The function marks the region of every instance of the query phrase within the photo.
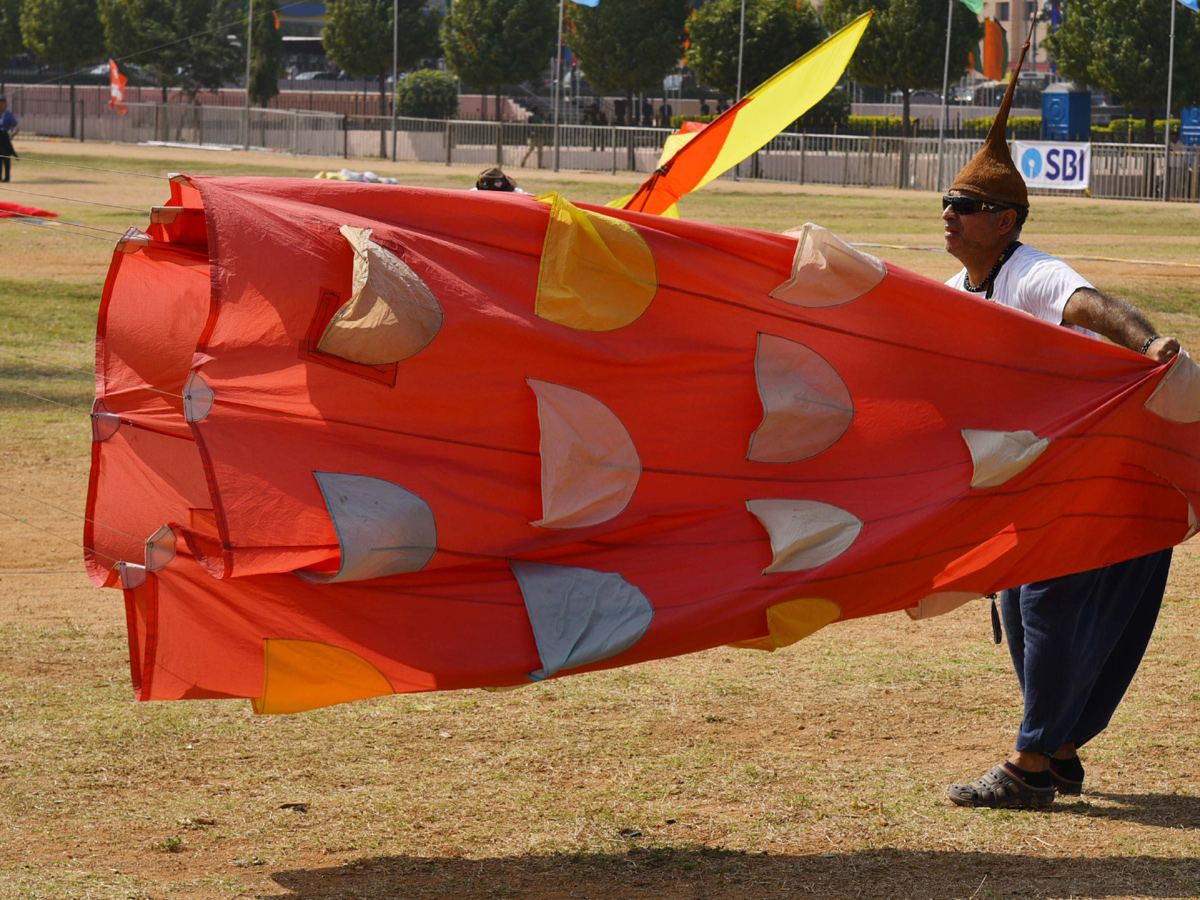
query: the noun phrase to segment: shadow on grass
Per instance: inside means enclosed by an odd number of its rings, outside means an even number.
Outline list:
[[[1158,898],[1196,896],[1200,888],[1200,860],[1142,856],[1109,858],[1049,857],[981,852],[882,850],[799,856],[755,854],[700,848],[634,848],[625,853],[531,856],[490,859],[375,857],[336,867],[278,872],[272,878],[296,900],[332,900],[336,898],[443,898],[447,900],[489,900],[495,898],[654,900],[661,898],[744,898],[808,896],[824,898],[955,900],[1045,896],[1087,898],[1149,897]]]
[[[1141,825],[1183,829],[1200,829],[1200,797],[1174,794],[1154,794],[1136,795],[1089,792],[1084,795],[1083,800],[1102,800],[1115,805],[1109,806],[1096,806],[1089,803],[1075,803],[1063,808],[1063,812],[1075,812],[1086,816],[1133,822]],[[1064,803],[1064,798],[1059,797],[1059,804]]]

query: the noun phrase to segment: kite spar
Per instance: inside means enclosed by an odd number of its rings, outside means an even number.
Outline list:
[[[764,146],[788,125],[809,110],[835,86],[845,70],[873,14],[869,12],[859,17],[746,95],[741,101],[700,130],[682,130],[669,137],[658,170],[622,205],[626,210],[663,215],[683,196],[704,186]]]

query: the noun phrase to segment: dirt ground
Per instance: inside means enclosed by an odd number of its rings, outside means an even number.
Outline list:
[[[0,224],[5,260],[0,304],[54,320],[43,341],[27,340],[17,319],[0,339],[0,383],[34,385],[66,406],[0,393],[0,868],[0,898],[594,898],[1176,898],[1200,896],[1200,653],[1200,553],[1192,543],[1178,547],[1164,611],[1146,662],[1110,729],[1084,751],[1089,786],[1083,797],[1038,813],[960,810],[943,799],[949,781],[973,778],[1004,756],[1020,716],[1020,698],[1004,647],[993,647],[984,603],[923,624],[894,615],[838,624],[776,655],[724,649],[500,693],[478,691],[388,698],[287,717],[256,717],[240,702],[133,703],[120,593],[93,589],[82,573],[79,539],[88,465],[89,327],[60,317],[82,317],[107,268],[110,248],[93,239],[50,236],[36,227]],[[717,220],[782,228],[796,210],[816,221],[841,220],[843,237],[909,246],[937,244],[935,200],[906,193],[719,183],[696,207]],[[1048,199],[1043,247],[1128,258],[1198,260],[1196,209]],[[1200,337],[1194,270],[1081,262],[1087,276],[1137,297],[1194,344]],[[16,188],[144,209],[168,196],[161,179],[21,164]],[[87,145],[87,162],[146,173],[208,167],[304,174],[336,162]],[[116,234],[144,214],[6,194]],[[414,183],[465,186],[474,171],[361,162]],[[944,278],[954,268],[943,254],[879,250],[888,260]],[[627,188],[608,177],[569,174],[573,195],[599,199]],[[78,144],[26,143],[26,156],[85,163]],[[1071,230],[1078,211],[1094,207],[1088,230]],[[541,175],[521,180],[539,191],[552,185]]]

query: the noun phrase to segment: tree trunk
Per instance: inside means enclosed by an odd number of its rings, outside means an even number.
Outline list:
[[[635,150],[633,140],[633,132],[626,132],[627,158],[627,170],[636,171],[636,161]],[[633,96],[632,89],[627,89],[626,96],[626,126],[631,125],[633,121]]]
[[[73,139],[76,137],[76,112],[75,99],[76,95],[75,88],[75,83],[74,70],[72,67],[72,72],[69,83],[70,122],[69,136]]]
[[[495,91],[495,110],[497,126],[496,133],[496,165],[502,167],[503,163],[503,115],[502,111],[503,91],[503,86],[498,86]]]
[[[911,137],[911,123],[910,114],[911,108],[910,104],[911,98],[911,90],[905,87],[902,91],[902,133],[905,138]]]
[[[1156,139],[1152,106],[1146,105],[1148,112],[1144,127],[1144,142],[1147,144],[1156,144]],[[1167,119],[1167,126],[1169,130],[1169,113]]]
[[[901,144],[900,169],[900,188],[907,188],[909,184],[910,145],[907,139],[911,136],[910,103],[910,89],[904,88],[902,92],[902,134],[904,139]]]
[[[387,145],[387,107],[385,75],[381,73],[378,77],[379,91],[379,114],[381,122],[380,139],[380,156],[385,159],[388,158]]]

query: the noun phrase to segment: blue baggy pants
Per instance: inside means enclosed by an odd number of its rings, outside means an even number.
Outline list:
[[[1145,652],[1160,610],[1172,552],[1168,549],[1113,565],[1003,591],[1000,603],[1012,661],[1024,695],[1024,713],[1015,748],[1019,751],[1051,755],[1067,742],[1081,746],[1105,729],[1129,686]]]

